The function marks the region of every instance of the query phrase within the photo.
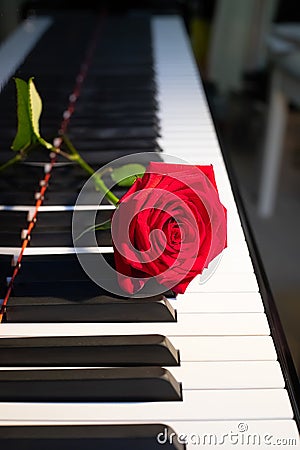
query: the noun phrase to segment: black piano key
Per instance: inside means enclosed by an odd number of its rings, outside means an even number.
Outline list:
[[[27,215],[27,211],[14,211],[4,210],[0,212],[0,247],[19,247],[22,245],[22,241],[21,234],[23,229],[28,227]]]
[[[178,437],[172,428],[163,424],[153,424],[89,425],[71,425],[55,425],[47,426],[43,425],[27,426],[0,426],[0,441],[3,447],[7,450],[13,450],[17,449],[28,450],[67,450],[99,450],[103,449],[116,450],[162,450],[185,450],[185,446]]]
[[[88,113],[93,113],[93,116],[99,117],[99,120],[106,117],[110,117],[113,115],[118,115],[122,114],[122,116],[128,113],[128,116],[137,115],[141,114],[142,118],[145,114],[149,115],[149,114],[153,115],[157,111],[158,107],[157,101],[150,104],[142,104],[138,101],[129,99],[127,101],[123,101],[119,104],[115,102],[113,103],[91,103],[91,108]],[[74,115],[76,121],[76,113],[82,114],[82,111],[86,112],[86,105],[78,103],[78,109],[77,106]]]
[[[161,335],[128,335],[124,336],[74,336],[7,338],[0,339],[0,366],[4,367],[27,366],[37,367],[52,366],[67,366],[90,367],[113,366],[175,366],[179,365],[179,352],[174,348],[169,339]]]
[[[145,90],[153,92],[156,87],[153,78],[153,71],[151,66],[142,65],[142,66],[135,65],[135,67],[126,65],[119,65],[120,73],[116,71],[115,65],[107,65],[106,72],[102,71],[96,60],[92,66],[90,66],[89,77],[80,96],[79,101],[85,96],[89,96],[93,100],[94,91],[93,87],[96,83],[101,82],[101,85],[98,90],[100,92],[106,92],[112,90],[122,90],[127,92],[130,91],[138,91]],[[65,78],[59,87],[50,83],[47,90],[49,95],[53,92],[63,95],[65,94],[65,88],[64,84],[69,80]],[[48,81],[51,81],[50,76]]]
[[[59,282],[80,280],[85,281],[89,280],[88,276],[81,266],[78,261],[74,260],[74,262],[67,258],[56,259],[52,258],[48,261],[46,261],[47,254],[43,256],[37,256],[34,261],[29,262],[27,256],[23,257],[21,265],[16,282],[16,287],[18,284],[34,283],[38,281],[42,283],[47,282]],[[63,267],[65,263],[67,266]],[[56,256],[62,256],[60,255],[53,255]]]
[[[16,190],[20,190],[20,192],[25,189],[32,190],[36,187],[38,181],[44,177],[44,166],[29,166],[21,162],[13,165],[8,168],[1,173],[0,182],[0,191],[9,185],[15,186]],[[15,152],[11,151],[10,155],[11,157],[15,156]],[[45,149],[44,152],[48,152]]]
[[[7,277],[11,277],[14,268],[12,265],[12,255],[0,255],[0,299],[4,297],[6,293],[7,289]],[[0,306],[1,308],[1,303]]]
[[[81,266],[75,253],[70,253],[72,254],[28,255],[23,256],[21,266],[16,283],[29,283],[38,281],[43,282],[50,282],[54,283],[58,282],[82,280],[89,280],[88,276]],[[84,256],[85,262],[92,265],[97,264],[99,267],[99,271],[101,270],[99,264],[98,255],[93,253],[86,254],[81,254]],[[113,253],[107,253],[102,255],[104,259],[110,266],[114,267],[114,257]],[[77,298],[81,299],[82,295],[71,290],[71,296]],[[112,279],[115,279],[114,274]]]
[[[107,127],[116,126],[120,127],[133,126],[137,127],[142,126],[150,126],[154,127],[158,125],[158,120],[153,111],[141,109],[137,112],[124,111],[124,112],[118,110],[110,112],[109,111],[102,113],[96,105],[91,104],[89,111],[84,110],[81,112],[76,107],[72,120],[72,124],[77,123],[84,124],[82,125],[87,126],[92,122],[90,121],[95,121],[95,115],[97,118],[96,122],[99,127]]]
[[[37,402],[71,402],[75,401],[94,402],[129,402],[178,401],[182,400],[181,393],[181,386],[167,369],[151,366],[147,367],[130,367],[91,369],[52,369],[36,370],[32,369],[20,370],[0,370],[0,401]]]
[[[62,280],[51,283],[47,281],[40,281],[20,282],[17,277],[13,285],[12,292],[12,296],[26,296],[41,297],[45,296],[54,297],[58,295],[62,297],[68,298],[73,295],[76,296],[82,296],[85,298],[90,297],[90,298],[102,295],[105,293],[104,289],[96,284],[91,280],[88,279],[84,280]]]
[[[60,227],[72,227],[73,210],[66,210],[64,211],[50,211],[40,212],[38,215],[35,227],[35,231],[43,229],[51,231],[53,228]],[[108,220],[112,217],[114,210],[110,209],[104,210],[95,211],[95,223],[101,223]],[[84,226],[89,226],[88,218],[92,211],[84,211],[76,210],[76,217],[79,222]]]
[[[37,273],[29,271],[28,279],[22,272],[27,259],[23,262],[18,276],[15,280],[12,290],[12,296],[21,297],[27,296],[38,297],[58,297],[73,300],[82,300],[103,295],[109,295],[111,291],[123,298],[126,294],[118,285],[116,271],[108,269],[110,264],[114,268],[113,253],[109,254],[103,254],[103,258],[95,259],[97,271],[93,274],[99,278],[100,286],[90,279],[88,275],[79,266],[77,270],[78,278],[76,278],[66,263],[65,254],[56,267],[52,266],[55,258],[51,260],[52,270],[47,271],[47,263],[43,264],[43,257],[36,260],[37,265],[41,262],[41,267]],[[140,297],[148,297],[165,292],[153,279],[149,279],[142,290]],[[97,256],[97,254],[88,254],[88,257],[83,261],[93,270],[90,265],[93,260],[90,256]],[[65,262],[66,268],[63,267]]]
[[[0,204],[3,205],[27,205],[25,204],[34,205],[34,193],[39,189],[39,182],[44,176],[44,169],[41,167],[33,167],[18,163],[1,173],[0,180]]]
[[[80,190],[87,178],[85,173],[78,165],[71,163],[65,163],[65,161],[61,159],[60,161],[61,165],[55,165],[52,170],[52,175],[49,183],[47,189],[47,196],[49,191],[58,190],[63,190],[65,189],[73,191],[75,193]],[[67,203],[64,205],[68,205]]]
[[[62,191],[55,190],[50,187],[45,194],[43,204],[46,206],[56,206],[75,205],[77,199],[80,192],[80,187],[77,192],[69,189],[66,189]],[[96,191],[89,194],[89,201],[96,206],[99,202],[99,192]],[[111,189],[117,197],[120,198],[122,197],[123,190],[115,189]],[[110,205],[109,201],[105,198],[101,201],[103,205]],[[83,181],[87,181],[88,177],[87,178]],[[101,194],[101,198],[103,197]]]
[[[55,190],[60,189],[58,190],[68,189],[79,192],[88,177],[81,167],[75,164],[64,163],[63,165],[57,166],[54,167],[48,189],[50,193]],[[86,139],[83,144],[83,148],[80,150],[85,158],[91,157],[96,158],[97,155],[93,155],[98,153],[98,162],[103,158],[111,158],[105,163],[109,164],[113,160],[113,156],[115,152],[123,156],[127,156],[127,150],[125,151],[114,144],[111,148],[107,147],[101,150],[101,143],[97,141],[88,142]],[[128,162],[138,162],[146,166],[147,166],[150,161],[161,161],[162,159],[160,153],[155,149],[158,147],[151,147],[151,154],[147,155],[142,147],[137,147],[136,152],[132,142],[129,143],[133,146],[132,155]],[[93,165],[94,170],[100,170],[103,164],[99,162]],[[136,153],[143,153],[142,160]]]
[[[0,231],[0,246],[3,247],[21,247],[22,243],[21,234],[22,229],[18,229],[20,230],[6,231]]]
[[[58,247],[73,247],[73,240],[71,230],[72,229],[62,228],[60,230],[58,226],[56,229],[42,230],[35,230],[31,237],[30,242],[30,247],[45,247],[50,241],[51,246]],[[112,246],[111,235],[110,230],[100,230],[95,232],[97,242],[99,246]],[[77,245],[80,246],[90,245],[91,239],[92,231],[86,233],[80,238],[76,242]],[[11,236],[11,233],[4,233],[9,235],[12,243],[14,236]]]
[[[88,144],[92,141],[99,144],[99,151],[107,143],[112,147],[118,147],[118,141],[123,142],[128,149],[130,145],[134,148],[145,148],[146,143],[153,148],[155,148],[155,140],[157,136],[157,130],[153,127],[147,127],[125,128],[111,128],[93,129],[78,126],[71,131],[69,135],[73,142],[77,142],[76,146],[78,149],[82,142],[86,142],[86,150],[89,150]]]
[[[118,61],[114,61],[113,63],[106,62],[105,64],[101,64],[101,60],[95,54],[95,60],[94,64],[90,68],[89,76],[93,83],[97,82],[98,79],[102,80],[103,78],[106,79],[115,78],[119,79],[125,77],[129,77],[134,79],[141,77],[146,79],[151,77],[153,82],[154,76],[154,70],[152,62],[147,64],[142,61],[136,61],[134,64],[125,62],[124,60],[122,64],[118,64]]]
[[[88,160],[88,156],[92,155],[94,159],[91,163],[95,164],[102,165],[127,154],[137,153],[145,151],[155,152],[157,148],[156,139],[159,134],[159,127],[155,124],[146,128],[146,125],[133,128],[133,126],[116,127],[112,129],[112,125],[105,127],[100,127],[97,122],[92,127],[87,124],[87,120],[78,120],[77,123],[73,120],[73,125],[68,133],[70,138],[83,157]],[[41,147],[38,151],[30,152],[23,162],[22,167],[28,167],[28,162],[36,162],[45,163],[49,162],[49,151]],[[51,141],[57,130],[57,125],[54,124],[44,127],[44,135],[49,136],[47,140]],[[13,156],[10,151],[0,152],[0,164],[3,164]],[[6,146],[10,145],[14,135],[9,137],[2,136],[1,145]],[[66,158],[61,157],[58,161],[65,162],[69,162]],[[95,157],[94,152],[99,152],[98,157],[98,161]],[[110,155],[103,155],[106,151],[110,152]],[[24,170],[26,177],[26,168]],[[111,156],[111,158],[106,157]]]
[[[148,148],[135,147],[134,143],[132,147],[126,144],[128,149],[129,146],[133,150],[129,152],[127,150],[115,148],[117,147],[115,145],[113,149],[108,148],[102,151],[105,153],[107,152],[108,154],[102,156],[98,154],[97,146],[98,148],[97,141],[95,141],[85,146],[92,151],[85,151],[83,148],[80,152],[89,164],[94,167],[99,164],[101,166],[109,163],[106,159],[109,155],[110,161],[118,159],[122,157],[127,156],[130,154],[141,153],[145,152],[158,153],[162,150],[155,144],[150,143],[149,146],[145,140],[142,145],[148,145]],[[162,160],[158,155],[157,160]],[[152,159],[155,160],[154,156]]]
[[[13,269],[12,262],[13,264],[13,257],[12,255],[0,254],[0,274],[5,274]]]
[[[57,206],[70,205],[75,205],[76,202],[78,197],[79,191],[75,192],[71,190],[65,189],[67,190],[56,192],[51,192],[51,189],[47,189],[46,193],[44,197],[43,205],[48,206],[52,206],[59,205]],[[94,198],[94,202],[98,198],[100,197],[95,192]]]
[[[14,284],[14,296],[24,296],[29,295],[43,297],[48,296],[65,298],[71,300],[83,300],[90,297],[102,295],[112,295],[102,288],[97,288],[83,269],[79,262],[76,254],[72,253],[73,254],[25,255],[22,260],[22,264]],[[114,253],[102,253],[104,261],[100,260],[98,253],[87,253],[81,255],[84,259],[85,264],[94,267],[96,266],[107,286],[113,286],[113,292],[116,292],[116,287],[118,283],[114,272],[107,271],[106,263],[114,269]],[[169,298],[174,298],[174,294],[170,291],[165,290],[161,291],[161,286],[148,282],[141,292],[143,297],[152,297],[157,293],[162,293]],[[118,293],[119,297],[124,298],[125,294],[121,289]],[[86,280],[87,284],[79,283]]]
[[[0,210],[0,233],[1,233],[8,230],[13,232],[17,232],[22,229],[25,228],[28,223],[27,220],[27,211]]]
[[[13,205],[25,205],[34,206],[36,202],[34,198],[34,192],[36,191],[28,192],[21,192],[17,191],[11,192],[12,191],[8,191],[6,192],[0,192],[0,204]]]
[[[136,298],[128,299],[115,298],[111,296],[102,295],[97,297],[90,297],[83,300],[73,300],[55,297],[11,297],[7,305],[5,318],[6,322],[36,322],[40,323],[51,322],[98,322],[102,323],[107,322],[129,323],[142,322],[176,322],[176,312],[166,298],[161,296],[151,298],[141,299]],[[55,289],[60,293],[60,285]]]
[[[81,104],[87,101],[94,103],[107,103],[114,102],[118,100],[122,101],[135,100],[139,100],[144,107],[148,104],[153,104],[153,102],[156,90],[152,80],[148,77],[141,77],[141,79],[132,76],[124,77],[111,76],[109,81],[104,77],[92,77],[90,76],[87,83],[82,91],[78,100],[78,104]],[[55,86],[49,86],[46,93],[50,96],[51,92],[60,98],[64,98],[66,93],[66,88],[63,84],[59,87]],[[96,91],[94,90],[95,83],[101,83],[101,88]],[[49,98],[49,102],[55,112],[55,102]]]
[[[156,138],[157,134],[153,137],[143,138],[145,137],[115,137],[114,139],[104,138],[101,139],[87,133],[85,136],[79,135],[74,138],[72,133],[69,133],[70,137],[75,144],[76,141],[76,147],[79,152],[84,154],[85,151],[95,151],[99,152],[99,164],[106,164],[119,157],[129,155],[136,153],[149,151],[150,152],[155,152],[157,148]],[[108,154],[102,154],[108,152]]]
[[[24,182],[22,187],[26,188],[26,187],[30,188],[37,179],[29,179],[31,173],[38,172],[43,176],[43,167],[36,164],[32,169],[40,169],[38,170],[30,170],[26,164],[26,160],[34,154],[43,154],[49,160],[49,150],[46,150],[41,146],[39,151],[33,149],[30,149],[24,159],[7,168],[1,172],[1,183],[7,179],[9,183],[16,182],[16,185],[20,185],[20,180],[15,180],[15,170],[20,173]],[[0,143],[4,150],[0,152],[0,163],[3,164],[16,155],[16,152],[13,152],[10,148],[13,140],[15,136],[15,132],[12,132],[10,128],[10,124],[5,124],[7,128],[6,132],[1,135]]]
[[[126,84],[125,86],[119,87],[115,86],[114,88],[97,90],[90,89],[90,91],[86,90],[83,91],[81,96],[80,101],[90,101],[102,103],[109,103],[128,101],[133,101],[142,105],[155,105],[157,104],[154,97],[154,93],[153,89],[134,89],[126,88]]]
[[[73,247],[72,226],[73,211],[55,211],[53,212],[42,212],[38,214],[34,231],[31,236],[30,243],[30,247],[46,247],[50,245],[54,247],[64,246],[69,247]],[[82,230],[86,230],[90,227],[91,215],[95,213],[95,224],[99,224],[111,219],[114,210],[101,210],[97,212],[76,211],[76,220],[80,222]],[[99,230],[97,231],[88,231],[75,241],[77,246],[90,246],[91,240],[91,236],[94,232],[99,246],[112,246],[110,230]]]
[[[52,282],[83,279],[84,280],[89,280],[88,276],[82,268],[75,253],[70,254],[28,255],[23,256],[21,268],[16,281],[23,282],[29,282],[42,280]],[[91,253],[89,254],[84,254],[86,260],[92,265],[97,264],[98,256],[99,255]],[[113,253],[103,254],[104,259],[112,266],[114,262],[114,257]]]

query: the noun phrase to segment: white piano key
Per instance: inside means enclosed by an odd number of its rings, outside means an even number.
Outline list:
[[[48,422],[55,423],[87,423],[101,421],[108,423],[116,423],[125,420],[139,423],[154,419],[159,422],[170,421],[214,420],[291,419],[294,415],[285,389],[237,389],[235,390],[192,390],[183,392],[183,401],[177,402],[155,402],[147,403],[143,402],[131,403],[72,403],[71,408],[69,403],[0,403],[0,425],[10,424],[24,424]]]
[[[169,146],[169,144],[164,146],[164,153],[171,155],[178,158],[183,161],[187,161],[191,164],[198,165],[202,164],[203,165],[213,164],[214,167],[217,164],[223,164],[223,160],[221,160],[221,153],[217,154],[218,153],[213,153],[205,146],[201,147],[197,146],[195,149],[187,143],[183,145],[181,143],[177,148],[177,152],[176,149],[173,145]],[[188,157],[183,154],[182,150],[183,148]]]
[[[76,247],[76,251],[74,247],[27,247],[24,251],[24,256],[29,255],[44,255],[59,254],[64,255],[64,254],[87,253],[112,253],[114,248],[110,246],[102,247],[94,247]],[[21,248],[17,247],[0,247],[0,254],[17,255],[20,253]]]
[[[207,133],[202,137],[212,138],[216,137],[216,134],[211,127],[211,123],[205,117],[209,112],[206,106],[197,104],[196,105],[190,104],[183,107],[181,103],[187,99],[176,102],[175,103],[174,98],[172,103],[167,106],[169,107],[163,106],[161,109],[161,113],[164,117],[168,116],[170,120],[171,118],[184,117],[193,117],[198,120],[199,123],[203,117],[206,124],[211,130],[211,133]],[[176,112],[176,107],[180,112]],[[182,124],[184,123],[184,118],[181,123]],[[178,126],[183,129],[182,125]],[[203,132],[203,127],[202,130]]]
[[[246,247],[240,247],[237,252],[231,246],[230,251],[228,248],[223,251],[221,256],[218,260],[217,267],[218,272],[232,272],[236,273],[245,272],[253,272],[253,267],[252,262]]]
[[[237,335],[269,335],[270,331],[266,317],[264,313],[218,313],[192,314],[178,313],[177,318],[178,322],[166,323],[135,323],[134,326],[130,323],[126,324],[122,323],[47,323],[43,324],[33,323],[32,324],[26,323],[12,324],[4,323],[1,325],[0,332],[2,337],[17,336],[52,336],[59,335],[63,336],[88,335],[98,335],[155,334],[161,334],[169,336],[187,336],[200,335],[204,336]]]
[[[215,167],[217,165],[224,165],[223,161],[221,158],[221,154],[219,150],[215,150],[215,146],[211,148],[201,143],[193,146],[190,142],[180,143],[168,142],[164,144],[163,150],[165,154],[171,155],[189,163],[195,165],[204,165],[211,164]]]
[[[196,131],[197,130],[201,130],[204,132],[209,132],[213,134],[215,133],[214,127],[208,115],[202,116],[201,115],[201,119],[196,116],[190,117],[186,117],[181,114],[177,114],[175,113],[166,115],[162,113],[162,109],[159,115],[158,113],[159,125],[166,130],[178,132],[178,130],[192,130]]]
[[[216,148],[217,143],[216,139],[208,136],[201,136],[201,130],[196,133],[188,130],[184,133],[179,133],[177,134],[171,131],[166,132],[163,130],[164,136],[157,139],[157,141],[164,151],[166,147],[172,146],[175,150],[176,147],[180,149],[183,154],[182,157],[186,153],[185,146],[188,145],[196,151],[199,149],[199,152],[204,150],[216,153],[215,146]]]
[[[74,205],[41,205],[39,208],[39,213],[48,212],[55,212],[74,211],[75,207]],[[0,211],[25,211],[29,212],[35,210],[35,206],[25,205],[0,205]],[[112,205],[76,205],[76,209],[81,211],[86,210],[114,210],[116,206]]]
[[[265,361],[211,362],[181,362],[180,367],[168,367],[168,369],[178,382],[182,382],[182,387],[184,391],[188,390],[207,389],[245,389],[268,388],[283,388],[285,384],[279,363],[276,361]]]
[[[243,361],[252,360],[257,361],[276,360],[277,356],[273,340],[271,336],[171,336],[170,339],[175,348],[179,349],[180,355],[180,361]]]
[[[180,313],[206,313],[221,312],[225,313],[240,312],[250,313],[255,312],[263,312],[264,308],[261,297],[258,293],[227,293],[225,292],[221,295],[217,293],[201,293],[187,292],[183,294],[178,294],[176,300],[170,300],[173,307]]]
[[[170,127],[176,127],[176,125],[181,128],[194,126],[197,125],[202,129],[208,126],[212,130],[212,134],[215,134],[215,132],[209,111],[205,106],[200,105],[200,115],[197,113],[193,115],[183,113],[180,109],[175,110],[168,107],[168,105],[162,104],[157,114],[159,120],[159,124],[162,126],[166,125]],[[179,89],[185,90],[187,86],[178,84],[174,84],[172,87],[173,95],[176,95],[175,91]]]
[[[213,129],[212,124],[207,121],[199,120],[196,116],[194,121],[186,121],[180,116],[175,116],[171,119],[169,116],[169,122],[163,118],[166,116],[162,116],[160,120],[160,128],[162,131],[162,135],[165,136],[166,134],[169,136],[174,132],[180,134],[180,132],[190,132],[188,131],[194,132],[198,130],[205,132],[208,128]]]
[[[20,252],[21,248],[17,247],[0,247],[0,253],[1,255],[5,255],[18,256]]]
[[[184,145],[194,146],[195,149],[199,148],[200,149],[207,149],[214,150],[216,145],[216,141],[214,139],[210,138],[205,139],[200,136],[196,137],[190,135],[184,138],[182,135],[177,137],[172,134],[168,135],[170,136],[165,136],[157,138],[157,142],[164,151],[164,147],[171,147],[175,148],[177,147],[181,148],[181,155],[184,159],[185,153]]]
[[[201,283],[199,275],[195,277],[188,286],[186,292],[197,292],[201,293],[208,292],[258,292],[259,288],[254,273],[244,273],[220,272],[216,270],[212,277],[207,280],[203,283]]]
[[[188,144],[195,147],[195,150],[199,145],[199,148],[210,148],[210,149],[215,147],[217,143],[216,139],[210,136],[201,136],[201,132],[193,133],[188,131],[185,133],[178,133],[178,134],[170,132],[171,133],[165,133],[163,137],[158,138],[157,141],[162,148],[166,145],[171,145],[175,147],[182,146],[182,150],[184,151],[184,145]]]
[[[201,131],[204,133],[204,137],[209,137],[210,134],[212,138],[217,136],[216,135],[213,124],[210,119],[209,112],[205,108],[194,111],[192,116],[189,111],[186,113],[184,110],[179,112],[168,107],[162,107],[158,116],[159,124],[164,130],[169,131],[173,131],[178,134],[179,130],[186,133],[189,129],[194,132]],[[180,87],[176,87],[176,89],[180,89]]]
[[[207,106],[199,104],[199,103],[194,104],[190,103],[181,103],[188,100],[184,98],[180,99],[182,100],[175,101],[173,96],[173,100],[168,105],[168,107],[164,106],[161,109],[161,113],[165,115],[170,112],[172,114],[173,114],[174,108],[179,108],[180,106],[180,115],[189,116],[199,117],[200,118],[203,114],[208,113],[208,109]],[[215,137],[215,132],[211,131],[211,137]],[[160,100],[164,100],[163,98]]]
[[[166,162],[172,162],[168,156],[169,155],[172,157],[178,158],[179,163],[183,163],[194,164],[194,162],[190,160],[196,157],[195,165],[213,165],[214,170],[216,166],[224,166],[224,163],[220,151],[219,154],[213,153],[209,150],[205,146],[201,147],[196,146],[196,147],[191,146],[188,142],[183,145],[181,144],[176,147],[173,145],[167,145],[164,147],[164,151],[162,155]],[[184,150],[184,155],[182,151],[182,150]]]

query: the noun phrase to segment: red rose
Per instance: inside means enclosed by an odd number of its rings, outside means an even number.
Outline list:
[[[137,179],[130,189],[121,199],[112,219],[112,234],[115,262],[119,283],[122,289],[130,294],[138,292],[149,279],[153,278],[168,289],[172,289],[176,293],[183,293],[192,279],[203,271],[214,258],[226,247],[226,210],[220,202],[212,166],[194,166],[153,162],[148,167],[143,177]]]

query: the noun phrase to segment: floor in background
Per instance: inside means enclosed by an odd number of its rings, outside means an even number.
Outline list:
[[[280,176],[280,183],[274,213],[269,219],[261,219],[257,213],[257,206],[258,186],[260,178],[263,139],[265,130],[266,112],[266,102],[252,98],[243,94],[235,94],[226,99],[219,97],[208,89],[207,91],[220,141],[223,150],[230,156],[250,223],[263,261],[294,361],[299,377],[300,375],[300,206],[300,111],[290,110],[284,147]]]

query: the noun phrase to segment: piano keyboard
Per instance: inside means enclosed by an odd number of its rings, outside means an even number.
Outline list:
[[[7,306],[7,321],[0,324],[0,440],[4,443],[26,443],[62,448],[68,442],[69,448],[152,449],[160,448],[183,449],[215,445],[257,448],[283,444],[287,448],[300,448],[292,391],[287,389],[287,376],[282,370],[252,262],[202,86],[181,19],[175,16],[152,16],[151,29],[156,88],[155,96],[143,64],[152,64],[139,54],[146,45],[143,38],[137,47],[137,61],[122,54],[122,42],[115,39],[112,51],[119,51],[120,65],[128,75],[135,68],[145,81],[130,100],[121,93],[121,105],[133,108],[128,116],[129,132],[123,140],[120,127],[110,142],[107,123],[84,143],[84,124],[76,129],[76,122],[93,119],[93,108],[98,111],[87,86],[82,88],[82,96],[90,97],[91,111],[84,112],[79,101],[70,130],[74,141],[82,151],[87,144],[86,158],[97,165],[126,153],[131,144],[136,144],[135,151],[156,151],[158,145],[164,152],[156,154],[168,162],[173,156],[194,164],[213,164],[221,200],[228,210],[228,247],[212,269],[193,280],[185,294],[154,299],[146,313],[139,300],[133,300],[141,310],[137,319],[105,321],[103,310],[112,300],[99,304],[96,287],[85,305],[87,314],[93,315],[95,304],[99,313],[84,322],[80,320],[81,311],[70,321],[49,322],[37,306],[41,296],[59,311],[70,300],[73,311],[78,307],[70,298],[63,301],[60,289],[69,289],[73,283],[80,290],[80,281],[72,273],[75,255],[68,236],[52,245],[47,235],[54,214],[59,223],[69,225],[75,199],[69,185],[64,192],[64,177],[73,177],[70,184],[76,186],[84,180],[79,170],[59,161],[53,172],[53,184],[39,210],[38,222],[45,223],[45,230],[38,226],[32,232],[32,244],[26,248],[11,300]],[[33,200],[28,201],[27,192],[34,186],[31,179],[16,200],[9,192],[2,196],[8,200],[0,208],[5,238],[0,247],[0,264],[6,278],[9,258],[18,258],[21,242],[14,234],[21,231],[14,224],[24,223],[33,210]],[[116,128],[123,115],[114,104],[110,107],[105,100],[111,89],[108,80],[107,91],[100,84],[96,102],[104,101],[99,111],[109,109]],[[105,66],[91,64],[91,77],[105,76]],[[42,173],[46,158],[41,158],[41,166],[27,166],[36,179]],[[86,209],[98,209],[100,214],[113,210],[109,205],[87,205]],[[145,321],[145,314],[158,314],[166,314],[163,320]],[[113,33],[104,28],[98,42],[113,39]],[[112,247],[106,243],[100,246],[102,252],[111,257]],[[64,267],[71,264],[70,279],[64,280]],[[81,289],[90,289],[92,283],[83,278]],[[93,255],[97,250],[93,247],[78,250]],[[139,89],[147,107],[141,111]],[[95,150],[98,141],[101,151],[98,161]],[[135,120],[140,120],[138,129],[132,130]],[[31,305],[32,316],[27,312],[25,303]],[[47,128],[53,128],[53,120],[48,119]],[[125,305],[120,302],[119,311],[127,310]],[[34,274],[39,265],[45,268],[45,273],[41,270]],[[130,45],[134,43],[135,35],[132,30]],[[131,304],[127,313],[135,315]],[[37,39],[42,32],[37,24]],[[20,176],[20,167],[15,167],[15,173]],[[156,129],[156,119],[159,124],[159,137]],[[123,26],[119,18],[114,25]],[[136,33],[142,33],[145,22]],[[139,138],[143,126],[144,139]],[[48,32],[44,39],[52,40]],[[70,39],[77,33],[71,30]],[[34,316],[43,320],[29,320]]]

